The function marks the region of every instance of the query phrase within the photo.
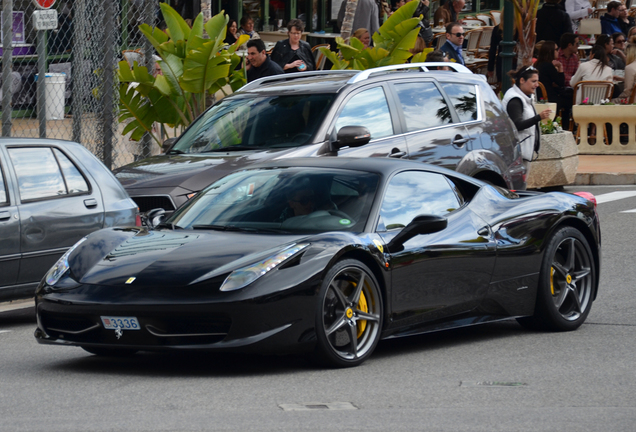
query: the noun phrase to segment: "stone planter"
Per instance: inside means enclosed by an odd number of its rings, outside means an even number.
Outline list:
[[[529,173],[527,179],[527,188],[530,189],[566,185],[575,183],[578,166],[578,148],[571,132],[566,131],[561,133],[541,135],[541,146],[539,152],[538,158],[530,163]]]
[[[636,115],[636,105],[574,105],[572,111],[574,121],[580,125],[580,133],[579,154],[636,154],[636,127],[635,123]],[[596,124],[597,137],[595,145],[588,143],[588,124]],[[612,134],[612,144],[604,143],[603,136],[603,128],[606,123],[611,124]],[[619,136],[620,132],[620,125],[626,122],[629,131],[626,144],[621,144]]]

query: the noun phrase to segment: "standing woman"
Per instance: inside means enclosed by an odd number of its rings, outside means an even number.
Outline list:
[[[571,112],[573,92],[571,88],[565,86],[565,75],[563,71],[563,66],[558,59],[559,55],[559,49],[554,41],[546,40],[540,48],[537,61],[535,65],[539,73],[539,78],[546,90],[547,95],[542,95],[550,102],[557,103],[557,112],[563,110],[563,128],[567,130],[569,126],[569,117]]]
[[[577,33],[580,22],[582,18],[586,18],[594,12],[594,10],[588,0],[565,0],[565,12],[569,15],[572,22],[572,28],[574,33]]]
[[[517,71],[511,72],[511,76],[515,79],[515,84],[505,93],[502,103],[508,114],[518,130],[522,156],[527,170],[529,167],[529,163],[532,159],[533,153],[539,150],[540,140],[540,133],[539,124],[540,120],[549,118],[552,111],[547,109],[537,114],[534,107],[532,97],[535,93],[536,88],[539,86],[539,75],[537,70],[532,66],[525,66]]]
[[[278,64],[286,73],[306,71],[311,71],[315,70],[315,60],[309,43],[301,40],[304,24],[300,19],[291,19],[287,25],[289,37],[276,43],[271,55],[271,60]]]

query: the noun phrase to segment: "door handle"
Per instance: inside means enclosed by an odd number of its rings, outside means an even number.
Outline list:
[[[458,135],[455,138],[453,141],[453,145],[462,146],[468,142],[469,140],[469,138],[465,138]],[[457,138],[458,137],[460,138]]]
[[[0,220],[8,220],[10,217],[10,212],[8,211],[0,211]]]
[[[395,158],[401,158],[405,156],[406,156],[406,152],[402,151],[401,151],[397,148],[393,148],[391,152],[388,156],[388,157]]]
[[[97,206],[97,200],[93,198],[89,198],[91,199],[85,199],[84,201],[85,207],[90,208],[98,207]]]

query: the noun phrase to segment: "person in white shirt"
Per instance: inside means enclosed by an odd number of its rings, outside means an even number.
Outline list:
[[[608,65],[608,58],[604,47],[596,45],[592,48],[591,58],[588,62],[581,63],[575,74],[571,77],[570,84],[573,88],[579,81],[613,81],[613,70]],[[581,102],[580,92],[577,96],[577,105]]]
[[[565,12],[569,15],[572,22],[573,32],[577,33],[579,24],[581,19],[585,18],[592,14],[594,10],[588,0],[565,0]]]

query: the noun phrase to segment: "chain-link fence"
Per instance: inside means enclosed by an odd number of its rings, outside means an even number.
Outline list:
[[[125,58],[153,68],[152,56],[153,48],[138,29],[141,23],[157,26],[160,20],[159,0],[59,0],[54,6],[58,16],[57,30],[34,31],[33,14],[37,9],[32,0],[2,0],[2,39],[4,48],[11,45],[12,49],[3,51],[1,79],[2,135],[16,137],[44,137],[77,141],[86,146],[109,167],[114,168],[158,151],[157,146],[148,140],[133,142],[120,134],[124,127],[118,123],[118,101],[117,62]],[[45,78],[43,87],[40,81],[42,74]]]

